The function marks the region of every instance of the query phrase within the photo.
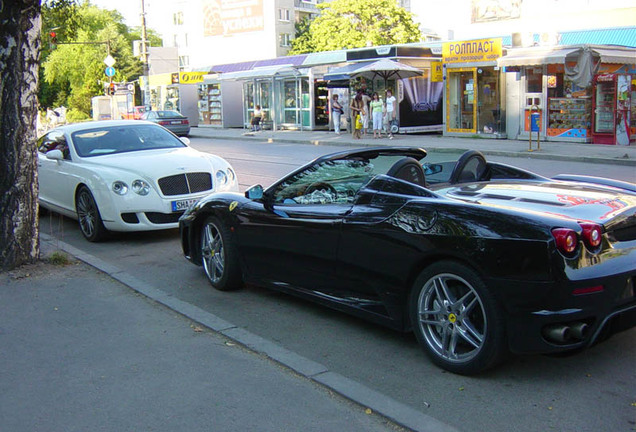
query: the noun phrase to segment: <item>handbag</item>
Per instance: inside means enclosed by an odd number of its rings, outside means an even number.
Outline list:
[[[362,129],[363,127],[363,125],[362,120],[360,115],[359,114],[355,116],[357,117],[356,118],[355,123],[356,129]]]

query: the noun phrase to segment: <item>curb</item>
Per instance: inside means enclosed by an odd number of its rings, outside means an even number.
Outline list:
[[[318,140],[313,140],[289,138],[284,138],[264,136],[244,135],[238,137],[218,135],[211,135],[192,133],[188,136],[191,138],[197,138],[227,140],[264,141],[271,143],[277,143],[298,144],[320,146],[339,146],[362,147],[376,147],[380,145],[399,145],[399,142],[383,143],[370,143],[346,141]],[[507,157],[529,157],[537,159],[567,161],[571,162],[596,163],[614,165],[632,166],[636,167],[636,160],[625,158],[608,158],[588,156],[567,155],[535,152],[491,150],[482,149],[481,152],[485,155]],[[424,147],[442,153],[446,152],[450,153],[467,151],[471,148],[455,147],[430,145]]]
[[[94,256],[56,239],[45,233],[40,233],[40,242],[49,244],[52,249],[60,249],[111,277],[129,288],[203,326],[228,338],[255,353],[266,357],[297,373],[316,384],[335,392],[363,407],[368,408],[398,425],[416,432],[460,432],[455,428],[355,381],[329,370],[326,366],[301,356],[273,342],[252,333],[198,307],[169,295],[149,284]]]

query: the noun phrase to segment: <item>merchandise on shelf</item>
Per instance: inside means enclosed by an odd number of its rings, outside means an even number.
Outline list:
[[[548,136],[557,136],[579,138],[584,138],[589,136],[589,132],[591,125],[591,99],[586,97],[579,98],[550,98],[548,104]]]

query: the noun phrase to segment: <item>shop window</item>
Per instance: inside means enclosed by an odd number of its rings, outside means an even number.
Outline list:
[[[527,86],[526,91],[528,93],[541,93],[543,88],[543,67],[530,67],[526,69],[526,82]]]
[[[474,116],[475,110],[475,90],[476,84],[474,70],[467,70],[449,71],[448,86],[448,92],[449,96],[447,114],[447,126],[449,130],[475,130]]]
[[[179,64],[180,68],[190,67],[189,66],[189,56],[185,55],[183,56],[179,56]]]

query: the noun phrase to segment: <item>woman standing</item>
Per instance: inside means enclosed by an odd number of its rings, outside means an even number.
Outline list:
[[[343,115],[343,109],[342,105],[338,101],[339,96],[336,94],[334,94],[332,100],[331,106],[331,110],[333,121],[334,129],[336,134],[340,134],[341,118],[342,113]]]
[[[386,112],[388,120],[388,133],[389,139],[393,139],[392,127],[396,122],[396,98],[392,95],[392,91],[389,89],[386,93]]]
[[[372,115],[373,135],[374,139],[381,138],[381,133],[383,112],[383,103],[380,99],[378,93],[373,93],[372,98],[370,105],[371,115]]]
[[[352,134],[354,139],[360,139],[362,130],[362,117],[366,112],[364,108],[364,104],[361,92],[358,92],[355,97],[352,101],[350,106],[351,114]]]

